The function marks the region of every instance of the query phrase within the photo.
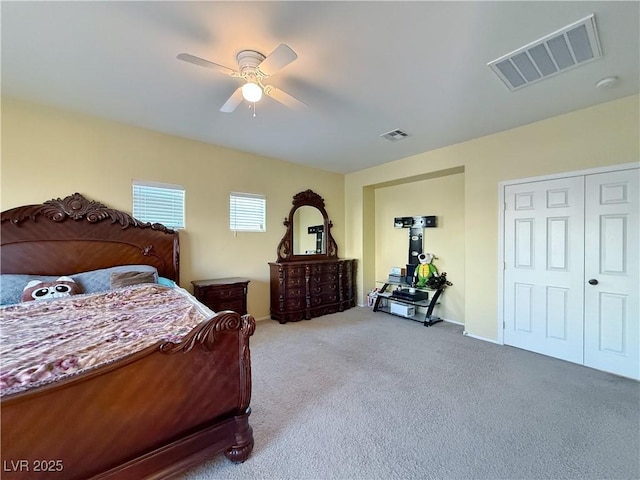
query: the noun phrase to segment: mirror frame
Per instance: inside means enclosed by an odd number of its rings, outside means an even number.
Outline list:
[[[312,190],[309,189],[294,195],[292,203],[293,205],[288,217],[284,219],[283,224],[287,229],[283,237],[278,246],[277,253],[278,257],[276,261],[281,262],[313,260],[336,259],[338,255],[337,249],[337,245],[331,234],[332,223],[329,219],[325,207],[324,199]],[[324,221],[325,243],[325,252],[320,254],[294,254],[294,215],[298,208],[304,206],[309,206],[317,208],[322,215]]]

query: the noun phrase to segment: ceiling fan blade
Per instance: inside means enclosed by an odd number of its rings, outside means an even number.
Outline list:
[[[297,59],[297,55],[291,48],[284,44],[281,44],[272,52],[259,64],[258,69],[266,76],[270,76],[272,75],[290,63]]]
[[[177,55],[178,59],[200,66],[212,69],[229,76],[234,76],[237,72],[227,67],[214,63],[193,55],[185,53],[181,53]]]
[[[295,109],[302,109],[308,107],[305,103],[285,92],[269,85],[264,87],[264,93],[275,100],[284,105],[290,108]]]
[[[242,87],[238,87],[234,92],[229,98],[222,106],[219,111],[226,113],[232,113],[242,101],[243,99],[242,91]]]

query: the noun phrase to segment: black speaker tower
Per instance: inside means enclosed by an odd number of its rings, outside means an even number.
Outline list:
[[[415,265],[419,264],[418,256],[423,252],[423,229],[428,228],[437,227],[437,216],[415,216],[413,217],[395,217],[394,222],[394,228],[409,228],[409,242],[408,265]],[[407,271],[407,275],[409,275],[409,271]]]

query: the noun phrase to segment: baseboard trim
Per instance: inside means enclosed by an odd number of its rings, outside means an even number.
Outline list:
[[[484,341],[498,345],[502,345],[503,344],[495,340],[489,339],[488,338],[473,334],[470,333],[465,330],[464,332],[463,330],[463,335],[472,338]]]
[[[442,318],[443,321],[454,324],[459,326],[463,326],[466,325],[462,322],[457,321],[444,318]]]

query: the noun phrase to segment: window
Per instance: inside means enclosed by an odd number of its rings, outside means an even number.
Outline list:
[[[266,197],[263,195],[233,192],[230,195],[230,229],[234,231],[261,232],[266,232]]]
[[[146,222],[163,224],[164,226],[175,229],[185,228],[185,216],[184,212],[185,192],[183,186],[167,184],[148,182],[133,181],[132,185],[133,189],[133,216],[137,219]]]

